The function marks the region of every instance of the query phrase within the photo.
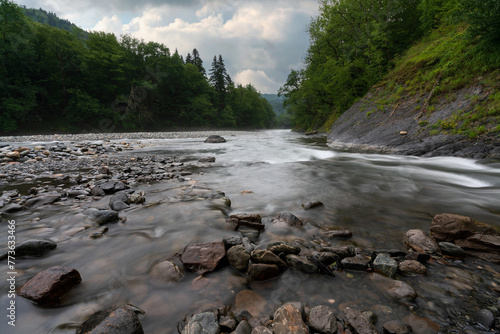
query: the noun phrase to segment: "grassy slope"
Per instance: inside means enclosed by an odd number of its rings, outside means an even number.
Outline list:
[[[370,98],[364,101],[369,104],[376,104],[375,112],[384,112],[388,110],[397,110],[398,106],[408,100],[414,100],[418,102],[414,110],[415,118],[419,120],[419,126],[428,131],[431,135],[440,133],[457,134],[465,135],[472,139],[481,136],[498,137],[500,129],[500,52],[486,52],[467,38],[465,26],[448,26],[436,31],[406,52],[386,78],[371,90]],[[441,104],[445,101],[452,102],[456,97],[456,92],[465,87],[481,86],[482,94],[467,96],[472,106],[464,109],[457,108],[450,117],[431,123],[426,121],[434,110],[436,104]]]

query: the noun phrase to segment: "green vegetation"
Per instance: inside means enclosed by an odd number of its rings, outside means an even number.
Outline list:
[[[234,85],[226,71],[222,56],[215,57],[207,78],[199,53],[196,49],[186,57],[186,61],[176,52],[172,54],[167,46],[153,42],[146,42],[127,35],[118,38],[114,35],[102,32],[85,32],[73,26],[65,30],[49,26],[51,22],[65,29],[53,14],[42,11],[23,10],[34,15],[40,23],[28,18],[20,7],[8,0],[0,0],[0,63],[6,65],[0,67],[0,134],[23,133],[62,132],[149,131],[187,128],[227,127],[236,128],[267,128],[275,125],[276,117],[271,106],[253,86]]]
[[[306,130],[321,128],[328,130],[334,120],[371,89],[371,94],[367,97],[377,112],[394,112],[404,100],[420,101],[415,111],[416,119],[429,114],[435,109],[434,103],[445,96],[451,101],[457,98],[455,94],[456,90],[476,84],[482,84],[491,97],[482,100],[477,97],[471,97],[475,110],[456,119],[444,120],[432,131],[437,134],[441,131],[467,134],[466,131],[471,130],[469,137],[495,131],[489,124],[499,123],[500,106],[498,100],[500,69],[500,3],[496,0],[355,0],[321,0],[320,15],[313,20],[309,28],[311,40],[304,69],[292,71],[279,93],[285,98],[284,104],[291,115],[296,130]],[[428,124],[421,122],[419,126],[424,127]]]

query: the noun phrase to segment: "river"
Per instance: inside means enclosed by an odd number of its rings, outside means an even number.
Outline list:
[[[308,137],[285,130],[272,130],[225,137],[228,143],[208,144],[199,138],[145,139],[134,151],[118,153],[134,157],[149,154],[179,157],[193,174],[184,182],[156,182],[139,185],[133,188],[146,193],[146,205],[133,207],[119,214],[127,218],[125,223],[111,225],[104,237],[94,240],[83,234],[72,234],[74,227],[82,225],[85,207],[106,207],[109,197],[91,203],[54,205],[2,217],[16,220],[18,240],[36,237],[52,238],[59,243],[57,249],[40,258],[24,258],[16,262],[19,286],[39,271],[54,265],[66,265],[77,269],[83,277],[82,284],[73,290],[62,307],[53,309],[40,307],[21,297],[16,298],[17,322],[14,332],[2,315],[0,333],[74,333],[74,328],[93,312],[114,304],[132,303],[147,312],[140,319],[146,333],[176,333],[177,322],[190,312],[209,303],[234,305],[237,293],[248,288],[266,299],[269,311],[286,301],[299,300],[309,306],[327,304],[336,309],[355,304],[361,309],[376,309],[383,305],[391,308],[393,318],[400,319],[410,314],[424,317],[444,327],[455,325],[458,320],[498,301],[492,287],[500,286],[499,266],[471,258],[461,261],[428,264],[428,274],[423,277],[401,277],[418,291],[420,297],[412,304],[396,302],[375,289],[363,272],[337,272],[335,277],[307,274],[289,269],[274,281],[261,283],[248,282],[245,276],[227,266],[212,273],[201,283],[195,274],[189,272],[181,282],[160,286],[150,279],[151,268],[163,259],[174,257],[189,243],[219,241],[224,237],[239,233],[227,229],[225,219],[229,213],[257,213],[264,217],[272,217],[281,212],[289,212],[304,220],[304,226],[283,232],[269,225],[256,241],[256,246],[267,245],[270,241],[283,240],[309,245],[319,238],[319,228],[349,229],[353,234],[353,238],[329,242],[336,245],[351,245],[368,250],[391,249],[405,250],[402,239],[408,229],[429,230],[433,216],[440,213],[461,214],[500,228],[500,161],[476,161],[450,157],[428,158],[335,151],[328,147],[324,137]],[[207,200],[186,196],[193,185],[220,191],[232,202],[229,209],[221,199]],[[0,304],[5,313],[7,303],[6,266],[2,262]],[[322,201],[324,206],[305,211],[300,204],[311,201]],[[5,219],[0,226],[2,247],[7,244]],[[196,163],[200,157],[216,157],[215,163]]]

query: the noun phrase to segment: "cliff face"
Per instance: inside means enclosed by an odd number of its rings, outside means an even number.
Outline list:
[[[332,147],[339,149],[347,149],[429,157],[436,156],[453,156],[478,159],[485,158],[500,158],[500,141],[498,135],[479,135],[473,139],[444,129],[458,126],[454,122],[458,114],[462,115],[473,112],[476,103],[487,100],[492,90],[478,84],[435,98],[430,111],[425,111],[428,102],[432,96],[409,96],[394,103],[380,105],[380,92],[375,88],[363,98],[346,111],[333,125],[328,137],[328,144]]]

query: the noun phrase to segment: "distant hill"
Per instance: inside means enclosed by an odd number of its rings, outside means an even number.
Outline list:
[[[261,94],[269,103],[272,107],[277,117],[277,126],[281,128],[292,128],[291,116],[286,110],[283,106],[283,97],[281,97],[276,94]]]
[[[53,27],[72,32],[74,29],[81,30],[80,28],[68,20],[59,18],[55,13],[49,12],[42,9],[35,9],[31,8],[21,7],[25,15],[30,18],[39,23],[48,25]]]

